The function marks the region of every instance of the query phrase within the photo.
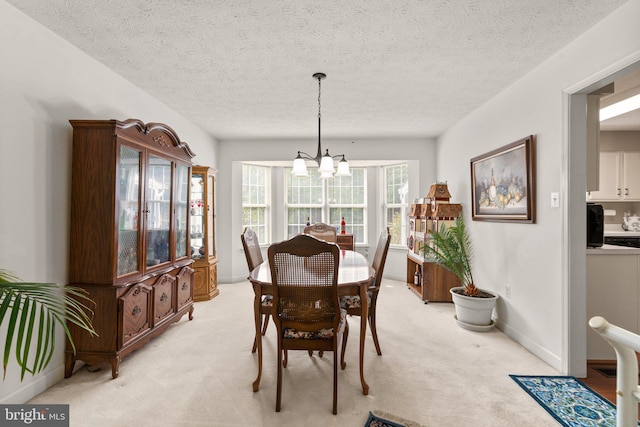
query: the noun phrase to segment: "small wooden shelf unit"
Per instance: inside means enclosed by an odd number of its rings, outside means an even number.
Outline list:
[[[429,235],[432,231],[439,230],[443,227],[447,227],[454,223],[455,219],[462,214],[462,205],[449,203],[450,194],[446,183],[438,183],[431,185],[430,190],[424,202],[412,204],[409,216],[409,231],[407,241],[408,252],[407,259],[407,271],[406,276],[407,286],[426,303],[430,301],[437,302],[453,302],[449,290],[454,287],[460,286],[460,282],[454,274],[432,261],[424,260],[424,248],[425,243],[432,245]],[[421,280],[420,284],[414,284],[414,276],[417,269],[421,274]]]
[[[449,290],[454,287],[460,286],[460,282],[455,275],[434,262],[424,261],[410,252],[407,256],[407,285],[425,304],[429,302],[452,302],[452,298]],[[420,285],[413,284],[416,267],[421,270],[422,281]]]

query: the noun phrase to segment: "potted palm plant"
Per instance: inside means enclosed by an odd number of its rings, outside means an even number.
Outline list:
[[[471,262],[473,255],[471,240],[462,217],[457,217],[453,225],[447,228],[442,226],[439,231],[435,231],[430,234],[431,242],[425,243],[424,248],[425,256],[453,273],[461,282],[461,287],[455,287],[450,290],[455,307],[458,324],[467,329],[479,331],[490,330],[494,324],[491,316],[497,300],[498,296],[487,291],[482,290],[476,287],[473,278],[471,267]]]
[[[92,324],[92,310],[89,306],[93,303],[82,289],[50,283],[29,283],[20,281],[14,274],[4,269],[0,269],[0,325],[8,319],[3,359],[4,381],[11,353],[11,349],[15,337],[15,360],[21,368],[21,382],[28,371],[33,375],[42,371],[49,364],[55,349],[55,332],[57,324],[62,326],[74,352],[75,347],[66,323],[72,323],[94,335],[97,335]]]

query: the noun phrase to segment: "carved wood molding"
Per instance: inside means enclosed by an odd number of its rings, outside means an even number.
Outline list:
[[[165,139],[164,135],[152,136],[153,141],[157,143],[159,146],[168,147],[172,146],[183,150],[191,158],[195,157],[195,155],[186,142],[181,141],[178,135],[172,128],[167,125],[162,123],[152,122],[146,124],[138,119],[130,119],[123,121],[116,121],[116,126],[124,130],[134,127],[141,133],[148,136],[151,132],[157,131],[162,132],[170,138],[170,143]]]

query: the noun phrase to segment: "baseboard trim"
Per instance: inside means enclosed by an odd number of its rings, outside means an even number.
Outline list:
[[[31,380],[20,383],[17,389],[7,396],[3,396],[0,400],[0,404],[24,404],[60,381],[64,378],[64,364],[62,364],[55,368],[49,369],[44,373],[39,375],[32,379],[29,377],[25,377],[25,379],[29,378]]]
[[[496,324],[497,328],[503,331],[503,333],[518,343],[545,362],[562,374],[562,365],[560,357],[552,353],[548,350],[510,326],[501,321],[497,320]]]

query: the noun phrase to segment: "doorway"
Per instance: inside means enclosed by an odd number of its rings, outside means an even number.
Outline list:
[[[616,64],[592,77],[590,82],[569,88],[565,92],[568,106],[567,127],[567,135],[564,153],[566,170],[565,191],[567,201],[563,217],[565,218],[563,241],[564,248],[563,273],[567,285],[563,294],[566,302],[563,347],[563,370],[569,375],[580,377],[586,376],[587,346],[587,305],[585,232],[586,228],[585,195],[587,170],[586,166],[587,150],[585,143],[587,124],[587,95],[630,74],[640,70],[640,52],[635,58],[631,59],[625,64]]]

